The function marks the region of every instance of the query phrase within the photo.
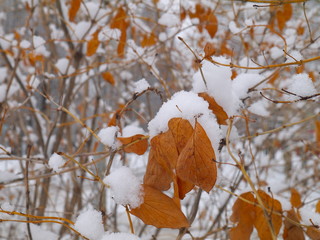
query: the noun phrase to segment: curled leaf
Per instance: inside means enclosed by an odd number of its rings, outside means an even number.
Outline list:
[[[204,92],[197,94],[209,103],[209,109],[216,115],[218,124],[223,125],[227,125],[226,119],[227,121],[228,117],[228,116],[224,110],[220,105],[218,105],[214,98],[208,95],[208,94]]]

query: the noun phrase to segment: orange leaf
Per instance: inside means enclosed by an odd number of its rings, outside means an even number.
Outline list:
[[[152,33],[148,35],[144,35],[142,40],[141,42],[141,46],[144,47],[152,46],[152,45],[156,44],[157,40],[156,36]]]
[[[314,212],[320,213],[320,200],[319,200],[316,205],[316,211]]]
[[[301,197],[299,193],[296,189],[292,188],[291,189],[291,196],[290,201],[292,206],[296,208],[302,207],[301,206],[302,204]]]
[[[257,230],[259,237],[260,240],[268,240],[272,239],[271,233],[270,230],[268,223],[269,220],[272,222],[273,229],[275,234],[278,235],[279,232],[282,224],[282,217],[278,215],[273,214],[273,212],[282,212],[282,208],[280,203],[278,200],[271,198],[268,194],[261,190],[258,190],[258,193],[261,199],[262,200],[270,218],[271,219],[267,219],[263,212],[263,211],[260,207],[256,207],[256,217],[254,223],[254,225]]]
[[[304,30],[305,30],[303,26],[301,24],[297,27],[297,31],[296,29],[297,33],[297,35],[301,36],[302,35],[304,34]]]
[[[116,138],[124,145],[128,145],[129,146],[124,146],[123,150],[128,153],[135,153],[139,155],[143,155],[146,151],[148,147],[148,141],[146,138],[142,139],[145,136],[141,134],[139,134],[129,137],[120,137]]]
[[[273,85],[276,79],[277,80],[279,78],[280,74],[279,70],[278,72],[277,70],[273,75],[268,82],[269,83]]]
[[[212,43],[207,42],[204,48],[204,52],[205,54],[204,58],[210,58],[215,52],[214,44]]]
[[[228,116],[221,106],[217,104],[213,97],[210,96],[206,93],[204,92],[197,94],[201,97],[206,101],[209,103],[209,109],[216,115],[218,124],[223,125],[227,125],[226,119],[227,121],[228,117]]]
[[[179,118],[173,118],[169,120],[168,125],[169,129],[171,132],[174,139],[175,145],[177,148],[178,154],[180,154],[183,149],[192,135],[193,133],[193,128],[189,121],[185,119]]]
[[[110,28],[113,29],[118,29],[122,32],[121,33],[117,50],[118,56],[124,57],[123,56],[126,43],[126,31],[129,25],[128,21],[127,20],[127,15],[123,7],[119,7],[117,13],[110,23]]]
[[[305,238],[303,229],[299,226],[293,223],[287,219],[285,219],[284,222],[284,226],[283,239],[286,240],[304,240]],[[287,217],[291,220],[297,223],[300,223],[299,218],[296,212],[292,209],[291,210],[287,212]]]
[[[307,229],[306,233],[308,237],[312,240],[320,240],[320,229],[319,229],[315,227],[307,227]]]
[[[177,161],[176,172],[178,177],[185,181],[190,182],[198,186],[207,192],[209,192],[213,187],[216,181],[217,175],[217,170],[216,165],[214,161],[215,157],[214,151],[212,147],[211,142],[202,126],[197,122],[196,122],[194,131],[183,150],[182,150]]]
[[[206,17],[207,25],[206,23],[205,28],[208,32],[211,38],[213,38],[215,35],[218,29],[218,21],[216,17],[216,16],[211,13],[210,12],[207,18]]]
[[[170,172],[172,171],[169,169],[174,169],[176,166],[177,161],[178,157],[178,153],[177,148],[175,144],[175,140],[171,131],[166,131],[168,132],[162,133],[152,138],[150,143],[151,147],[154,151],[154,156],[155,158],[161,166]]]
[[[169,189],[172,181],[172,173],[162,167],[158,162],[155,157],[155,153],[154,149],[151,148],[150,152],[149,153],[148,163],[146,168],[146,172],[144,176],[144,185],[148,185],[161,191],[164,191]]]
[[[112,85],[114,86],[115,85],[115,81],[113,76],[110,72],[106,71],[107,72],[102,73],[102,76],[104,80],[108,82]]]
[[[137,208],[131,210],[130,212],[134,215],[141,219],[145,224],[152,225],[158,228],[176,228],[189,227],[189,223],[187,219],[180,209],[176,204],[173,199],[169,198],[169,197],[158,190],[143,184],[144,190],[144,202]]]
[[[100,43],[98,39],[98,35],[100,31],[101,30],[97,30],[96,32],[92,34],[92,38],[88,41],[87,46],[87,51],[86,55],[89,56],[91,56],[96,53],[96,52],[98,48]]]
[[[193,189],[195,185],[193,183],[189,182],[183,180],[178,177],[177,178],[177,182],[179,194],[179,198],[181,199],[184,199],[185,195]]]
[[[233,240],[241,239],[244,240],[249,240],[253,230],[253,225],[255,217],[256,217],[255,212],[255,206],[252,204],[246,202],[239,198],[238,198],[234,204],[232,208],[233,213],[232,214],[230,218],[231,222],[237,223],[237,226],[232,228],[230,231],[230,239]],[[248,200],[252,202],[255,202],[255,198],[251,192],[247,192],[240,195],[243,198]]]
[[[276,12],[276,16],[278,24],[278,27],[281,32],[284,28],[287,21],[290,20],[290,19],[292,15],[292,8],[291,4],[284,4],[283,6],[282,4],[282,9],[281,9]]]
[[[71,0],[71,5],[68,13],[69,17],[70,22],[71,21],[74,21],[74,19],[79,9],[81,4],[81,0]]]
[[[37,62],[39,62],[44,61],[44,57],[41,55],[30,52],[28,55],[28,57],[30,64],[34,66],[36,63]]]

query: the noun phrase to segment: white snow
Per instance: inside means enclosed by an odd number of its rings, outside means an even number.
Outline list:
[[[193,91],[197,93],[206,92],[215,99],[215,100],[224,110],[227,114],[229,116],[235,115],[240,105],[240,101],[239,100],[232,90],[232,84],[231,77],[232,73],[230,67],[217,66],[208,61],[204,61],[202,68],[203,74],[207,84],[207,88],[205,85],[200,71],[196,72],[193,77]],[[228,64],[231,62],[223,57],[214,57],[213,59],[219,63]]]
[[[6,96],[6,92],[7,86],[6,84],[0,84],[0,103],[4,101]],[[0,150],[1,152],[1,148]]]
[[[163,104],[154,118],[149,122],[148,126],[150,138],[151,138],[162,132],[166,132],[168,129],[168,121],[172,118],[182,118],[188,120],[194,127],[196,117],[198,121],[206,131],[208,136],[211,141],[212,145],[217,153],[217,147],[219,143],[220,137],[220,130],[215,117],[209,109],[208,110],[209,104],[203,98],[199,97],[196,93],[183,91],[180,91],[173,95],[171,99]]]
[[[20,43],[20,47],[25,49],[30,48],[31,44],[30,42],[26,40],[22,40]]]
[[[46,41],[41,37],[39,36],[33,36],[33,45],[35,49],[36,50],[34,50],[37,55],[42,55],[46,57],[48,57],[50,54],[49,50],[48,52],[45,46]]]
[[[20,177],[15,174],[7,171],[4,171],[0,170],[0,182],[8,182],[16,179]]]
[[[123,166],[113,171],[110,175],[106,176],[103,180],[105,184],[110,186],[113,196],[115,202],[120,205],[129,205],[132,209],[140,206],[143,201],[143,194],[140,180],[133,174],[130,168]]]
[[[135,93],[139,93],[142,92],[150,87],[149,83],[143,78],[142,79],[134,83],[134,87],[135,87],[134,91]]]
[[[166,33],[165,32],[161,32],[158,37],[160,41],[165,41],[168,37]]]
[[[79,215],[76,220],[74,228],[78,231],[83,235],[91,240],[100,240],[102,237],[104,233],[104,229],[102,221],[102,213],[96,210],[87,210]]]
[[[275,46],[271,48],[270,51],[270,55],[273,60],[275,60],[284,55],[284,54],[283,50]]]
[[[61,74],[72,74],[74,72],[74,68],[70,65],[69,60],[70,59],[64,58],[60,58],[56,63],[55,65],[57,69],[58,69]]]
[[[288,90],[290,92],[299,95],[297,96],[291,95],[286,95],[286,97],[289,101],[298,100],[299,98],[298,96],[300,96],[304,97],[313,95],[317,93],[317,91],[310,77],[305,73],[300,73],[302,74],[297,74],[292,77],[289,84],[288,88],[285,90]]]
[[[307,225],[311,225],[312,223],[316,225],[320,225],[320,214],[313,211],[315,210],[310,207],[311,206],[303,206],[303,207],[299,209],[300,215],[301,215],[302,223]],[[310,223],[310,218],[313,221],[311,222]]]
[[[265,100],[262,99],[255,102],[248,107],[248,109],[251,113],[262,116],[262,117],[266,117],[270,115],[269,111],[267,109],[268,105],[266,101],[268,100]]]
[[[289,199],[284,198],[280,196],[276,196],[275,199],[279,201],[281,204],[283,212],[284,211],[288,211],[292,209],[292,206]]]
[[[241,32],[242,29],[237,27],[236,23],[233,21],[232,20],[229,24],[229,28],[230,30],[233,34],[237,34],[237,33]]]
[[[137,236],[133,234],[127,233],[123,233],[119,232],[121,233],[109,233],[105,234],[101,240],[140,240],[142,239]]]
[[[129,125],[123,128],[122,133],[122,137],[128,137],[133,136],[139,134],[145,135],[146,134],[144,130],[143,129],[139,127],[134,124],[130,125]]]
[[[14,207],[9,203],[8,202],[4,202],[0,204],[0,209],[6,211],[10,212],[14,211]],[[6,220],[11,218],[12,215],[11,215],[4,213],[0,213],[0,219]]]
[[[159,18],[158,23],[160,24],[168,27],[172,27],[176,26],[180,24],[180,20],[178,16],[176,14],[166,13],[165,13]]]
[[[60,237],[56,234],[50,231],[42,229],[43,228],[35,224],[30,224],[30,226],[32,237],[33,240],[44,240],[42,239],[49,240],[58,240],[59,238]]]
[[[110,126],[112,127],[109,127],[101,129],[99,133],[98,132],[98,136],[103,144],[107,146],[112,148],[116,148],[119,144],[116,139],[116,135],[118,131],[118,127],[114,126]]]
[[[247,97],[248,95],[248,90],[255,85],[260,82],[265,78],[263,76],[259,74],[247,73],[240,73],[232,82],[232,87],[235,94],[236,95],[237,95],[239,99],[243,99]],[[262,87],[262,85],[260,85],[258,89]]]
[[[300,52],[295,50],[289,53],[290,55],[291,56],[287,56],[286,64],[288,62],[294,62],[295,60],[299,61],[303,59],[303,57],[300,53]]]
[[[4,82],[4,81],[7,76],[7,68],[5,67],[0,67],[0,83]]]
[[[63,157],[56,153],[53,153],[49,159],[49,163],[48,161],[49,167],[53,169],[53,171],[58,172],[60,171],[60,167],[64,165],[65,161],[63,158]]]
[[[80,21],[74,28],[74,32],[77,39],[82,39],[89,29],[91,25],[91,23],[86,21]]]

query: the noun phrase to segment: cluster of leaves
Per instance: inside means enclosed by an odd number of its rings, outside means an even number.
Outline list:
[[[307,226],[305,231],[303,228],[304,226],[299,224],[301,220],[301,217],[299,213],[299,209],[302,205],[301,196],[294,187],[291,191],[291,197],[290,201],[292,206],[291,210],[283,210],[280,202],[261,190],[256,191],[264,206],[259,205],[255,196],[250,192],[242,193],[234,204],[232,210],[233,212],[230,218],[231,221],[238,224],[230,230],[230,239],[250,239],[254,227],[256,229],[260,240],[264,240],[273,239],[278,236],[283,222],[284,228],[283,235],[283,239],[288,240],[294,239],[301,240],[305,240],[305,234],[312,239],[318,239],[320,232],[317,226]],[[318,201],[316,212],[319,212],[320,201]]]

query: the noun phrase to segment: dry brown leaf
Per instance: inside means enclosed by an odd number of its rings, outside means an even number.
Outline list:
[[[134,215],[141,219],[145,224],[152,225],[158,228],[176,228],[189,227],[189,223],[187,219],[180,209],[176,204],[173,199],[169,198],[168,196],[164,194],[160,191],[151,187],[145,185],[143,186],[144,192],[144,202],[137,208],[131,210],[130,212]]]
[[[276,12],[276,17],[278,25],[279,30],[282,31],[284,28],[286,23],[292,16],[292,8],[291,4],[283,4],[280,9]]]
[[[213,43],[211,43],[207,42],[204,48],[204,52],[205,54],[204,58],[209,58],[213,55],[215,54],[215,48]]]
[[[267,210],[268,214],[268,216],[271,216],[271,220],[274,232],[277,236],[279,233],[282,223],[282,217],[272,213],[275,212],[282,212],[282,208],[281,204],[278,200],[271,198],[268,194],[261,190],[257,190],[260,197],[263,202],[264,206]],[[269,221],[264,214],[262,209],[260,207],[256,207],[256,217],[254,223],[254,225],[257,230],[259,237],[260,240],[268,240],[272,239],[272,238],[269,226],[267,221]]]
[[[143,134],[136,134],[136,135],[128,137],[120,137],[116,138],[124,145],[128,145],[129,146],[124,146],[123,150],[128,153],[135,153],[138,155],[143,155],[146,151],[148,147],[148,141]]]
[[[298,37],[299,36],[303,35],[305,30],[303,26],[302,25],[301,23],[297,28],[296,32],[297,30],[297,33]]]
[[[106,71],[107,72],[103,72],[102,75],[103,79],[108,82],[112,85],[114,86],[115,84],[115,80],[113,76],[110,72]]]
[[[185,195],[193,189],[195,185],[194,184],[190,182],[184,181],[178,177],[177,178],[177,182],[179,194],[179,198],[182,199],[184,199]]]
[[[178,153],[177,148],[175,144],[175,140],[170,130],[166,131],[168,132],[158,134],[158,135],[152,138],[150,143],[151,147],[154,151],[154,156],[155,158],[162,167],[170,171],[170,169],[174,169],[176,166],[177,161],[178,157]]]
[[[239,240],[237,239],[245,240],[249,240],[253,230],[253,226],[254,220],[256,216],[255,210],[255,206],[252,204],[246,202],[239,198],[238,198],[234,204],[232,208],[233,213],[232,214],[230,218],[231,222],[237,223],[237,226],[231,228],[230,233],[230,239],[233,240]],[[251,192],[247,192],[240,195],[240,196],[245,199],[252,202],[255,202],[255,198],[253,194]]]
[[[312,240],[320,240],[320,229],[315,227],[307,227],[307,229],[306,233],[308,237]]]
[[[142,40],[141,42],[141,46],[144,47],[148,47],[153,45],[156,44],[157,40],[156,36],[152,33],[151,34],[145,35],[144,35]]]
[[[169,189],[172,181],[172,173],[162,167],[158,162],[154,156],[155,151],[151,148],[150,152],[149,153],[148,164],[147,162],[146,172],[144,176],[144,185],[148,185],[161,191],[164,191]]]
[[[180,154],[177,162],[176,171],[177,176],[183,180],[194,184],[198,186],[207,192],[209,192],[213,187],[216,181],[217,175],[217,170],[216,165],[214,161],[215,157],[214,151],[212,147],[211,142],[202,126],[197,122],[196,122],[194,131],[191,137],[188,141],[186,145]]]
[[[193,131],[193,128],[189,121],[185,119],[179,118],[173,118],[169,120],[168,125],[169,129],[171,132],[174,139],[175,145],[179,154],[181,153],[188,141],[192,135]]]
[[[80,8],[81,2],[81,0],[71,0],[71,6],[70,6],[68,14],[69,18],[70,21],[74,21],[74,19],[77,13]]]
[[[126,31],[129,25],[127,18],[128,18],[126,13],[123,7],[119,7],[117,13],[110,23],[110,28],[113,29],[118,29],[122,32],[121,33],[117,50],[118,56],[123,57],[124,55],[124,51],[126,43]]]
[[[207,23],[205,26],[205,28],[208,32],[211,38],[213,38],[215,35],[218,29],[218,21],[216,17],[216,16],[211,13],[209,13],[206,19]]]
[[[86,54],[87,56],[91,56],[96,53],[96,52],[98,48],[100,43],[98,37],[100,30],[100,29],[98,30],[92,34],[92,38],[88,41],[87,46],[87,50]]]
[[[315,211],[316,213],[320,213],[320,200],[319,200],[316,205],[316,210]]]
[[[275,81],[279,78],[280,74],[280,71],[276,71],[278,72],[275,72],[271,78],[269,79],[268,83],[273,85]]]
[[[291,189],[291,196],[290,201],[292,206],[296,208],[298,208],[302,206],[302,204],[301,197],[299,193],[296,189],[292,188]]]
[[[284,219],[284,226],[283,239],[286,240],[304,240],[305,238],[303,229],[298,225],[294,224],[290,221],[288,219]],[[287,212],[287,217],[293,221],[297,223],[300,223],[299,218],[297,214],[294,209],[291,209],[291,210]]]
[[[218,124],[223,125],[227,125],[226,119],[227,121],[228,117],[228,116],[222,107],[216,103],[215,99],[207,94],[207,93],[204,92],[197,94],[201,97],[206,101],[209,103],[209,109],[216,115]]]

